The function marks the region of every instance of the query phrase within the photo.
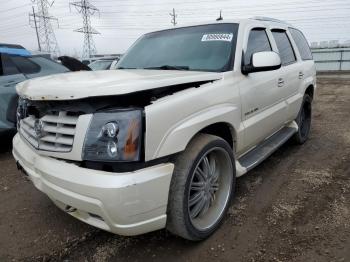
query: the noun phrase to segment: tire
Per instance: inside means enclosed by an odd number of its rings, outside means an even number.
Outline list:
[[[196,241],[202,240],[208,238],[220,225],[229,207],[234,194],[236,176],[235,167],[235,163],[232,149],[226,141],[216,136],[205,134],[199,134],[190,142],[185,151],[178,155],[175,161],[175,168],[170,187],[167,216],[167,223],[166,228],[174,234],[189,240]]]
[[[309,95],[305,94],[303,98],[303,100],[302,105],[297,118],[295,120],[298,125],[298,132],[294,135],[293,139],[295,143],[300,144],[304,144],[306,141],[308,139],[311,127],[312,109],[312,99]]]

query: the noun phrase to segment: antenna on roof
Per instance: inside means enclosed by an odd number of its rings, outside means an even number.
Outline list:
[[[215,20],[218,21],[222,21],[223,19],[222,14],[222,10],[220,10],[220,16]]]

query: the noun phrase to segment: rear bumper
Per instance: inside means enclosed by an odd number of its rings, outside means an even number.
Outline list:
[[[128,173],[113,173],[82,168],[74,164],[48,157],[39,155],[17,134],[13,141],[13,154],[20,167],[24,170],[37,189],[48,195],[56,205],[78,219],[96,227],[121,235],[136,235],[164,228],[166,223],[166,212],[170,182],[174,167],[173,163],[166,163]]]

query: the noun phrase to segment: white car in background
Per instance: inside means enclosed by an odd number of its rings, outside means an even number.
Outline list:
[[[93,226],[122,235],[136,235],[164,228],[179,236],[192,240],[204,240],[219,227],[234,195],[236,177],[241,176],[259,164],[290,138],[300,144],[306,141],[310,132],[312,102],[316,86],[316,75],[314,62],[306,39],[299,30],[286,23],[266,18],[255,18],[238,20],[213,22],[173,28],[144,35],[131,47],[118,64],[118,70],[70,73],[31,80],[17,85],[17,91],[21,98],[18,110],[19,133],[13,139],[13,153],[19,168],[25,172],[36,187],[50,197],[57,206],[71,215]]]
[[[117,68],[117,64],[120,59],[120,57],[104,57],[92,62],[89,64],[88,65],[93,71],[104,70],[112,70]]]

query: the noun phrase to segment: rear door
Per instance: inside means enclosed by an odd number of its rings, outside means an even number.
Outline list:
[[[301,65],[293,48],[290,34],[284,29],[272,29],[271,31],[281,58],[282,65],[281,70],[282,75],[279,81],[280,88],[284,98],[286,102],[286,110],[284,118],[284,121],[287,122],[294,120],[295,116],[290,109],[290,104],[297,106],[298,102],[300,98],[299,90],[301,81]]]
[[[9,55],[5,54],[0,54],[1,59],[0,64],[1,65],[0,70],[0,129],[8,129],[14,127],[14,123],[12,123],[7,120],[7,116],[9,113],[10,108],[9,108],[11,104],[15,103],[17,95],[15,88],[16,84],[26,80],[26,77],[21,73],[20,73],[18,69],[10,59]]]
[[[295,119],[300,109],[302,103],[303,95],[303,91],[310,85],[315,85],[314,81],[315,73],[315,67],[311,51],[307,41],[305,37],[302,32],[294,28],[289,28],[288,30],[294,49],[296,52],[299,66],[297,71],[299,83],[293,88],[292,87],[293,93],[287,100],[288,107],[288,111],[290,118]]]

